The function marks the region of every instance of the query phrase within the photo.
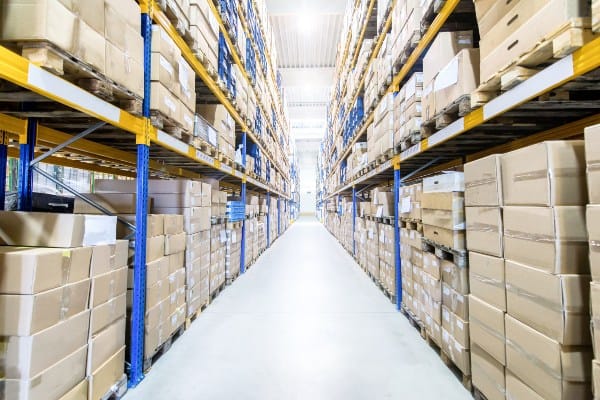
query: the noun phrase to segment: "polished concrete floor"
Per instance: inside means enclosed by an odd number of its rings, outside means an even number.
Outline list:
[[[422,339],[418,333],[375,286],[354,261],[327,231],[313,218],[304,217],[293,225],[259,260],[248,272],[222,293],[173,346],[153,367],[141,384],[126,395],[125,400],[146,399],[262,399],[322,399],[326,400],[349,399],[441,399],[450,400],[471,398],[469,394]]]

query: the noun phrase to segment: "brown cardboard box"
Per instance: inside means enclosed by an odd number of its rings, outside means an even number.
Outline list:
[[[507,260],[506,265],[507,313],[561,344],[568,345],[590,345],[589,318],[589,287],[590,277],[582,275],[554,275]]]
[[[453,249],[461,250],[465,249],[465,231],[455,231],[429,225],[424,225],[423,227],[425,239],[426,238],[436,243],[449,247]]]
[[[503,257],[503,239],[502,210],[498,207],[466,207],[465,211],[466,217],[466,238],[469,251],[473,251],[498,257]]]
[[[588,195],[590,204],[600,204],[600,124],[585,128],[585,149]]]
[[[451,312],[446,306],[442,306],[442,327],[459,343],[461,347],[466,348],[470,348],[469,331],[469,322],[462,319]]]
[[[427,192],[422,194],[421,206],[423,209],[444,210],[454,211],[458,213],[464,209],[464,192],[448,191],[442,192]],[[464,221],[464,214],[463,219]]]
[[[506,365],[505,311],[496,308],[473,295],[469,295],[469,311],[470,335],[471,343],[475,344],[485,351],[503,365]]]
[[[135,193],[97,193],[93,194],[85,194],[85,197],[99,204],[114,214],[135,214],[137,197]],[[74,214],[96,214],[100,215],[104,213],[92,206],[82,200],[75,198],[74,207]],[[147,203],[151,207],[152,202],[150,197]]]
[[[28,379],[36,376],[62,359],[87,344],[89,325],[89,311],[85,311],[31,336],[6,336],[1,339],[4,352],[4,373],[6,379]]]
[[[114,270],[127,265],[128,261],[128,257],[129,241],[125,240],[117,240],[115,245],[101,245],[92,247],[90,275],[92,277]]]
[[[127,288],[128,271],[128,267],[126,266],[102,275],[97,276],[92,279],[90,295],[90,307],[92,308],[102,304],[126,292]]]
[[[188,207],[186,208],[155,208],[154,211],[166,214],[180,214],[184,216],[184,229],[186,233],[191,234],[203,231],[209,230],[211,226],[210,218],[211,216],[211,207]]]
[[[544,400],[545,399],[538,394],[518,378],[510,371],[506,368],[506,395],[508,399],[540,400]]]
[[[91,375],[97,372],[99,368],[125,345],[125,338],[126,320],[124,316],[106,328],[91,339],[88,346],[88,353],[87,374]]]
[[[164,254],[167,255],[183,252],[185,251],[186,241],[186,232],[176,234],[172,235],[165,235],[165,250]]]
[[[473,48],[473,31],[462,31],[460,32],[442,32],[438,34],[430,47],[423,60],[423,81],[424,85],[428,85],[436,76],[441,66],[445,66],[463,49]]]
[[[15,246],[44,247],[64,247],[69,248],[82,246],[84,237],[85,225],[85,216],[81,215],[34,212],[4,211],[0,211],[0,244]]]
[[[158,209],[167,208],[176,208],[199,207],[202,205],[202,198],[201,194],[185,194],[173,193],[167,194],[157,193],[153,193],[152,196],[154,200],[154,208]]]
[[[596,360],[593,360],[592,365],[592,389],[595,397],[597,398],[600,390],[600,361]]]
[[[89,377],[89,399],[93,400],[100,399],[110,391],[111,387],[124,375],[125,357],[125,346],[124,346],[112,356]]]
[[[591,321],[591,325],[592,343],[594,351],[595,358],[599,359],[600,351],[600,282],[590,282],[590,299]]]
[[[185,253],[181,252],[177,253],[175,253],[168,256],[169,262],[169,274],[173,273],[177,270],[181,268],[184,268],[185,264]]]
[[[504,221],[504,252],[505,258],[549,272],[558,274],[573,273],[589,274],[589,264],[588,247],[585,217],[585,208],[577,206],[558,206],[556,207],[505,207],[503,217]]]
[[[146,309],[148,310],[166,299],[170,294],[170,287],[168,277],[167,279],[159,281],[147,289],[146,296]]]
[[[504,201],[504,205],[528,205],[545,206],[568,205],[583,205],[587,203],[587,195],[585,173],[584,141],[579,140],[570,141],[550,141],[537,144],[513,151],[502,156],[502,178]]]
[[[0,390],[0,394],[4,400],[27,400],[53,398],[58,398],[70,400],[80,400],[87,399],[87,395],[82,399],[78,396],[67,396],[66,393],[85,378],[85,366],[87,354],[87,344],[62,359],[30,379],[5,379]],[[63,394],[67,397],[62,398]]]
[[[162,55],[168,61],[171,66],[177,65],[177,61],[181,54],[179,49],[164,29],[159,25],[152,25],[152,42],[151,49],[152,53],[158,53]]]
[[[153,237],[163,235],[164,229],[163,214],[149,214],[147,218],[147,237]],[[131,233],[128,227],[120,223],[117,226],[117,236],[121,238]],[[119,217],[123,218],[135,226],[136,215],[119,215]]]
[[[110,42],[106,40],[106,75],[116,82],[124,86],[138,96],[143,97],[144,90],[143,85],[144,70],[142,61],[143,41],[140,40],[135,46],[140,48],[131,49],[131,52],[126,52]],[[131,32],[131,28],[121,26],[124,31]],[[129,37],[136,38],[135,33],[128,33]]]
[[[70,249],[60,249],[13,247],[0,247],[0,268],[2,272],[2,279],[0,279],[0,293],[9,294],[34,294],[59,287],[65,284],[77,282],[89,278],[92,247],[82,247]]]
[[[477,345],[473,345],[470,350],[471,352],[471,368],[473,385],[485,396],[487,400],[506,400],[505,367],[488,354]]]
[[[463,230],[465,229],[465,219],[464,208],[451,210],[447,210],[424,208],[422,210],[422,218],[423,224],[441,228],[452,231]]]
[[[159,259],[147,264],[146,273],[146,283],[147,287],[151,286],[155,283],[168,277],[170,273],[169,260],[169,256],[164,256]],[[132,283],[134,283],[130,280],[129,288],[133,288]],[[130,270],[130,276],[133,272],[133,270]]]
[[[434,89],[436,113],[442,112],[447,107],[462,97],[471,94],[479,85],[480,79],[479,72],[480,58],[479,49],[463,49],[439,71],[435,79]]]
[[[590,268],[592,279],[600,281],[600,205],[588,205],[586,211],[586,222],[589,241],[589,252]]]
[[[67,393],[58,400],[88,400],[88,380],[83,380]],[[86,356],[87,356],[87,351],[85,352]]]
[[[152,53],[151,58],[151,81],[155,82],[159,82],[172,93],[177,98],[180,94],[180,85],[177,79],[177,73],[174,66],[170,63],[168,59],[159,53]]]
[[[503,2],[498,2],[494,0],[474,0],[475,8],[479,30],[481,36],[486,35],[500,20],[504,16],[521,1],[512,1],[507,3]]]
[[[465,190],[464,194],[466,206],[503,206],[501,166],[501,155],[492,155],[464,164],[464,170]]]
[[[184,232],[184,219],[182,215],[177,215],[171,214],[173,215],[163,215],[164,221],[164,234],[167,235],[180,234],[178,233]]]
[[[126,293],[124,293],[92,309],[90,319],[90,337],[95,335],[121,317],[126,316]]]
[[[79,282],[70,284],[33,295],[0,295],[0,336],[30,336],[82,312],[87,309],[90,284],[90,280],[86,279]]]
[[[449,311],[450,310],[459,317],[464,320],[468,320],[468,300],[467,296],[462,295],[455,291],[449,286],[442,282],[442,304],[448,307]]]
[[[32,1],[18,0],[11,0],[2,2],[3,25],[2,23],[0,38],[7,41],[46,40],[66,51],[71,53],[75,32],[77,17],[59,0]],[[22,21],[30,21],[24,25]]]
[[[552,400],[584,399],[591,397],[591,367],[592,353],[590,347],[564,346],[506,314],[507,361],[507,368],[545,399]]]
[[[506,311],[505,263],[505,259],[489,256],[474,252],[469,252],[469,281],[471,294],[475,295],[484,301],[503,311]]]
[[[456,291],[461,294],[466,295],[469,293],[469,285],[468,268],[464,266],[458,266],[450,261],[448,260],[441,260],[442,281],[447,284]]]
[[[165,236],[163,235],[152,237],[147,239],[146,250],[146,263],[151,262],[159,259],[165,255],[164,251],[165,249]]]
[[[450,333],[443,328],[442,329],[442,343],[441,347],[445,354],[452,360],[456,367],[466,375],[471,375],[471,365],[470,354],[469,350],[461,346],[456,339],[452,337]]]
[[[168,89],[158,82],[151,82],[151,109],[158,111],[164,116],[178,122],[182,120],[181,104],[179,101]]]

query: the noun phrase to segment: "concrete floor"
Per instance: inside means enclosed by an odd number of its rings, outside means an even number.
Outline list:
[[[324,399],[328,400],[347,399],[471,399],[470,395],[422,339],[418,333],[375,286],[354,261],[316,219],[304,217],[293,225],[259,260],[248,272],[220,295],[150,371],[143,382],[125,396],[125,400],[148,399],[262,399]]]

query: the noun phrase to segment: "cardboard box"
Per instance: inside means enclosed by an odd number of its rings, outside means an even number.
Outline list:
[[[442,306],[442,326],[456,341],[460,346],[467,349],[470,347],[469,330],[469,321],[466,321],[457,316],[449,310],[446,306]]]
[[[550,141],[537,144],[513,151],[502,156],[502,178],[504,201],[504,205],[526,205],[547,206],[570,205],[583,205],[587,203],[587,196],[585,172],[584,142],[580,140],[570,141]]]
[[[453,338],[449,332],[442,328],[442,342],[441,346],[442,350],[453,362],[456,367],[466,375],[471,375],[471,363],[470,354],[469,350],[463,347]]]
[[[427,273],[431,276],[438,280],[441,278],[441,262],[439,258],[435,254],[427,252],[423,252],[423,271]]]
[[[488,206],[490,207],[503,205],[502,181],[501,168],[501,155],[492,155],[464,164],[464,170],[465,190],[464,194],[466,206]]]
[[[519,1],[503,2],[498,2],[494,0],[474,0],[475,8],[479,30],[481,36],[485,35],[499,23],[501,19],[511,11],[516,5],[520,3]]]
[[[485,396],[487,400],[506,400],[506,395],[505,370],[504,366],[488,354],[477,345],[473,345],[470,350],[471,352],[471,368],[473,385]]]
[[[169,118],[177,122],[181,122],[182,118],[181,105],[180,101],[165,87],[160,82],[151,82],[151,109],[158,111],[165,117]]]
[[[124,374],[125,358],[125,346],[124,346],[112,356],[92,374],[89,377],[89,399],[100,399],[109,392],[113,385],[115,385]]]
[[[86,217],[82,215],[48,213],[38,212],[0,211],[0,244],[12,246],[47,247],[64,247],[69,248],[82,246],[84,238]]]
[[[116,232],[117,218],[116,216],[96,215],[84,215],[84,235],[82,243],[83,246],[113,245],[116,245]]]
[[[164,234],[169,235],[178,234],[184,232],[184,219],[182,215],[164,215]]]
[[[165,250],[164,254],[167,255],[184,252],[186,247],[186,232],[176,234],[172,235],[165,235]]]
[[[435,79],[433,89],[435,97],[435,105],[436,113],[440,113],[447,107],[462,97],[470,94],[478,88],[480,81],[479,69],[480,63],[480,56],[479,49],[463,49],[448,63],[439,71]]]
[[[135,193],[101,193],[93,194],[85,194],[85,197],[97,203],[109,211],[114,214],[135,214],[136,210],[137,197]],[[104,215],[101,211],[78,198],[75,198],[73,214],[91,214]],[[148,204],[151,205],[151,199],[148,199]]]
[[[90,284],[90,280],[86,279],[79,282],[70,284],[33,295],[0,295],[0,336],[30,336],[82,312],[87,309]]]
[[[465,231],[458,231],[450,230],[434,226],[428,225],[424,225],[423,227],[425,239],[426,238],[433,241],[441,245],[446,246],[453,249],[461,250],[465,249]]]
[[[126,292],[98,306],[91,309],[90,322],[90,336],[93,336],[97,334],[102,330],[120,318],[126,315]]]
[[[591,276],[594,281],[600,281],[600,205],[588,205],[586,211],[586,222],[589,241],[589,256]]]
[[[80,397],[70,393],[67,396],[66,393],[85,378],[85,366],[87,354],[87,344],[63,358],[34,377],[30,379],[5,379],[0,390],[3,399],[10,400],[27,400],[53,398],[58,398],[72,400],[80,400]],[[85,399],[87,399],[87,393]]]
[[[455,264],[448,260],[441,260],[440,268],[441,268],[442,281],[447,284],[453,289],[459,293],[465,295],[469,294],[469,283],[468,268],[465,266],[459,266]]]
[[[423,196],[421,200],[421,207],[426,208],[423,204],[424,194],[429,193],[452,192],[464,192],[464,174],[461,172],[449,172],[443,174],[423,179]]]
[[[117,240],[115,245],[101,245],[92,247],[90,275],[92,277],[114,270],[127,265],[128,261],[129,241],[125,240]]]
[[[89,343],[88,348],[88,353],[87,374],[92,375],[96,373],[101,366],[122,348],[125,344],[125,339],[126,319],[123,317],[112,324],[92,338]]]
[[[147,237],[153,237],[163,235],[164,229],[164,223],[162,214],[149,214],[147,217],[146,227],[147,225]],[[130,229],[122,223],[117,223],[117,237],[122,238],[132,233]],[[124,219],[130,223],[135,226],[136,222],[136,215],[119,215],[120,218]]]
[[[506,365],[506,348],[505,325],[505,312],[483,301],[476,296],[470,294],[469,299],[469,317],[470,335],[471,343],[475,344],[486,352],[502,365]]]
[[[592,353],[590,347],[564,346],[506,314],[507,361],[507,368],[517,376],[544,399],[553,400],[583,399],[591,397],[591,369]]]
[[[0,247],[0,268],[2,272],[2,279],[0,279],[0,293],[7,294],[36,294],[68,284],[81,281],[89,277],[92,248],[84,247],[69,249],[10,247]]]
[[[465,229],[465,219],[464,208],[451,210],[446,210],[423,208],[422,211],[422,220],[424,224],[445,229],[451,231],[460,231]]]
[[[169,297],[170,293],[170,286],[168,278],[156,283],[148,288],[146,294],[146,310],[148,310],[160,303]]]
[[[600,124],[585,128],[585,153],[586,161],[587,183],[589,202],[591,204],[600,204]],[[600,7],[600,2],[598,4]]]
[[[598,397],[599,392],[600,388],[600,361],[596,360],[593,360],[592,365],[592,387],[593,393],[595,397]]]
[[[102,304],[126,292],[127,288],[128,271],[128,267],[126,266],[120,269],[92,278],[90,296],[90,307],[92,308]]]
[[[591,325],[592,343],[595,357],[597,360],[600,353],[600,282],[590,282],[590,300],[591,322],[590,327]]]
[[[542,400],[546,400],[538,394],[518,378],[510,371],[507,369],[505,370],[506,374],[506,392],[507,398],[512,399]]]
[[[60,398],[60,400],[88,400],[88,380],[83,380],[77,385],[67,393]],[[87,357],[87,351],[86,354]]]
[[[423,79],[424,85],[428,85],[436,76],[441,66],[445,66],[463,49],[468,49],[473,47],[473,31],[458,31],[456,32],[440,32],[436,37],[428,51],[425,55],[423,61]]]
[[[559,206],[555,207],[505,207],[503,217],[504,221],[504,252],[505,258],[552,273],[561,274],[589,274],[589,264],[588,247],[585,217],[585,208],[577,206]]]
[[[151,49],[152,53],[159,53],[168,61],[171,66],[177,65],[177,61],[181,54],[179,49],[175,43],[164,29],[159,25],[152,25],[152,40]]]
[[[589,327],[589,287],[590,277],[582,275],[555,275],[507,260],[506,267],[507,312],[524,323],[563,345],[587,345],[591,343]]]
[[[442,282],[442,304],[448,307],[448,309],[459,317],[464,320],[468,320],[468,300],[467,296],[462,295],[454,290],[449,286]]]
[[[144,92],[143,83],[144,73],[142,57],[143,46],[143,42],[138,30],[139,43],[135,44],[136,48],[131,50],[130,52],[126,52],[116,46],[110,42],[106,40],[106,76],[130,90],[137,96],[142,97]],[[126,26],[119,25],[124,31],[128,31],[129,38],[136,38],[135,34]]]
[[[168,59],[159,53],[151,53],[151,81],[160,83],[171,92],[174,96],[179,97],[181,89],[179,82],[177,79],[177,72],[174,66],[170,63]]]
[[[151,286],[155,283],[168,277],[170,273],[169,258],[171,256],[164,256],[150,263],[147,263],[146,274],[146,283],[147,287]],[[130,274],[132,274],[134,270],[130,269]],[[130,284],[129,288],[134,288]],[[134,282],[130,281],[131,284]]]
[[[46,329],[29,336],[8,336],[1,339],[3,351],[4,374],[6,379],[14,379],[27,380],[34,377],[61,360],[87,344],[89,325],[89,311],[85,311]]]
[[[502,210],[498,207],[466,207],[465,211],[466,215],[466,238],[468,246],[468,250],[503,258],[503,239]]]
[[[505,259],[489,256],[474,252],[469,252],[469,280],[471,293],[486,302],[503,311],[506,311]]]
[[[207,207],[193,207],[189,208],[155,208],[154,211],[165,214],[180,214],[184,216],[184,229],[187,234],[191,234],[203,231],[209,230],[211,226],[211,208]]]
[[[146,262],[148,263],[159,259],[164,256],[165,244],[165,236],[163,235],[152,237],[147,239],[146,248]]]

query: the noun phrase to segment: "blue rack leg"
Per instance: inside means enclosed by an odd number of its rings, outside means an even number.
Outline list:
[[[242,224],[241,250],[240,255],[240,272],[241,274],[245,273],[246,269],[245,262],[246,256],[245,258],[246,240],[246,183],[244,179],[241,186],[241,200],[244,205],[244,218]]]
[[[20,154],[18,180],[18,209],[21,211],[31,211],[32,207],[33,179],[33,172],[31,168],[31,161],[33,160],[37,135],[37,119],[33,118],[28,118],[27,127],[27,143],[20,143]]]
[[[352,192],[352,199],[353,203],[352,216],[352,223],[353,245],[353,255],[356,256],[356,242],[355,238],[356,232],[356,226],[357,208],[357,204],[356,202],[357,198],[356,189],[353,185]]]
[[[400,253],[401,255],[399,221],[399,204],[400,176],[400,169],[399,164],[394,166],[394,228],[395,258],[396,304],[397,311],[401,309],[402,299],[402,278],[401,271],[402,269]]]
[[[0,210],[5,210],[5,201],[6,181],[7,173],[8,153],[7,138],[5,133],[0,132]]]
[[[267,199],[267,209],[266,228],[266,230],[267,248],[270,247],[270,206],[271,200],[270,191],[269,193],[268,191],[266,201]]]
[[[138,140],[137,149],[137,188],[136,211],[136,227],[134,249],[134,278],[133,301],[131,314],[129,376],[128,387],[136,387],[144,378],[145,315],[146,297],[146,252],[148,188],[150,147],[144,137],[141,144]],[[152,22],[149,14],[141,13],[142,34],[144,41],[144,85],[143,116],[149,119],[150,115],[151,42],[152,38]]]

